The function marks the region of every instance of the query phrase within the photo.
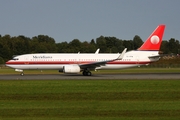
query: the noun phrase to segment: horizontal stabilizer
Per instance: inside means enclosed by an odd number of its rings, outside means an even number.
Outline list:
[[[157,56],[150,56],[147,58],[157,58],[162,56],[159,55],[155,55]]]
[[[149,58],[157,58],[162,57],[167,55],[164,54],[159,54],[157,55],[153,55],[147,57]]]

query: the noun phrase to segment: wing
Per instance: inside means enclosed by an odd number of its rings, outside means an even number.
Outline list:
[[[110,60],[105,61],[91,62],[93,63],[81,64],[79,65],[81,69],[87,69],[85,68],[94,69],[97,67],[103,66],[108,62],[110,62],[118,60],[122,60],[124,56],[124,55],[126,52],[127,48],[125,48],[122,53],[118,56],[118,58]]]

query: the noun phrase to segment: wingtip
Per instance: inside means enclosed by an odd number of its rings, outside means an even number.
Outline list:
[[[96,54],[98,54],[100,50],[100,48],[98,48],[95,53]]]
[[[122,53],[121,53],[117,59],[118,60],[122,60],[124,56],[125,52],[126,54],[127,48],[125,48]]]

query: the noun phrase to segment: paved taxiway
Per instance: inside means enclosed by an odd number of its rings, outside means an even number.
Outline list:
[[[142,79],[140,80],[147,79],[171,79],[179,79],[180,81],[180,73],[154,73],[138,74],[140,73],[136,74],[132,73],[134,74],[95,74],[91,76],[84,76],[80,74],[37,74],[39,75],[31,74],[26,74],[23,76],[17,75],[19,74],[13,75],[0,75],[0,80],[56,80],[73,79],[77,80],[78,79],[85,79],[83,80],[90,79],[94,80],[103,79],[109,80],[118,79]]]

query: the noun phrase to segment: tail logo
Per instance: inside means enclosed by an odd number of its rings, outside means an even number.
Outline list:
[[[157,35],[153,35],[150,40],[152,44],[158,44],[160,40],[158,36]]]

